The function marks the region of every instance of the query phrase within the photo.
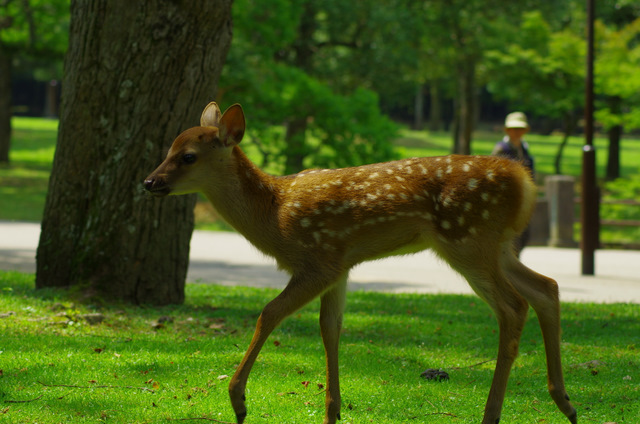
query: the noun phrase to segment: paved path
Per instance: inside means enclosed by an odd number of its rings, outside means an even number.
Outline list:
[[[559,281],[562,301],[595,302],[601,303],[624,302],[640,303],[640,251],[602,250],[596,252],[595,262],[596,276],[584,276],[580,274],[581,254],[578,249],[564,249],[540,247],[530,247],[523,250],[522,259],[527,266]],[[289,277],[276,269],[274,261],[261,254],[240,236],[233,233],[196,231],[192,238],[188,281],[214,282],[220,284],[283,288]],[[472,293],[467,283],[444,263],[428,251],[414,255],[390,258],[360,265],[353,270],[350,277],[350,289],[395,292],[436,293]],[[13,223],[0,221],[0,269],[35,272],[35,252],[39,236],[39,225],[31,223]]]

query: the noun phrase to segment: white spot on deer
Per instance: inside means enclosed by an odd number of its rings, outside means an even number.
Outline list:
[[[475,190],[478,186],[478,180],[474,178],[472,178],[468,180],[467,184],[467,188],[470,190]]]
[[[370,174],[368,178],[374,179],[372,178],[377,178],[379,177],[379,173],[377,172],[373,172],[375,173]]]
[[[312,212],[316,215],[318,215],[322,214],[322,211],[320,209],[316,209]]]
[[[385,169],[386,173],[390,175],[394,173],[393,169],[389,168],[387,168]]]
[[[341,186],[343,184],[342,180],[336,180],[329,183],[332,185],[335,186]]]
[[[441,222],[441,227],[444,229],[450,229],[451,227],[451,225],[449,221],[445,220]]]
[[[300,220],[300,225],[304,228],[306,228],[310,226],[311,225],[311,221],[310,219],[305,217]]]
[[[406,167],[406,172],[407,174],[411,174],[413,173],[413,169],[409,166]]]
[[[451,174],[453,171],[453,166],[449,165],[446,170],[447,175],[448,174]]]
[[[465,220],[464,216],[459,216],[457,219],[458,224],[459,226],[463,226],[465,222]]]
[[[396,196],[393,194],[387,194],[386,197],[390,200],[394,200]]]
[[[401,181],[405,181],[405,178],[396,175],[396,177],[395,175],[396,180]]]
[[[486,172],[486,176],[489,181],[494,181],[495,177],[494,171],[493,170],[489,170]]]
[[[422,175],[426,175],[427,174],[427,170],[423,165],[419,165],[419,169],[420,169]]]
[[[312,234],[317,244],[319,244],[321,240],[321,236],[320,232],[316,232],[318,231],[312,233]]]
[[[467,163],[465,163],[462,168],[463,171],[465,172],[469,172],[470,170],[471,169],[469,164]]]
[[[469,229],[469,233],[473,235],[476,235],[477,233],[477,231],[475,227],[470,227]]]
[[[301,206],[302,206],[300,202],[295,202],[294,201],[293,206],[297,208],[301,208]]]
[[[486,202],[487,201],[488,201],[490,197],[488,193],[485,192],[481,194],[481,196],[482,200]]]
[[[436,172],[436,175],[438,179],[441,179],[443,175],[443,173],[442,169],[439,168]]]
[[[385,188],[383,189],[390,190],[392,189],[392,186],[389,184],[385,184],[383,187]]]
[[[399,195],[403,200],[407,200],[408,198],[407,194],[403,193],[400,193]]]
[[[366,193],[368,194],[366,196],[368,200],[375,200],[379,197],[370,193]]]
[[[486,220],[488,220],[490,215],[490,214],[488,210],[483,210],[482,214],[482,218]]]
[[[464,210],[467,212],[471,210],[472,208],[472,203],[468,202],[465,202],[464,206]]]
[[[413,194],[415,195],[413,196],[414,200],[418,201],[425,200],[425,198],[417,194]]]

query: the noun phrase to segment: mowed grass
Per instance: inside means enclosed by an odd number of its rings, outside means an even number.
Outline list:
[[[87,305],[74,299],[73,293],[50,289],[34,291],[33,275],[0,271],[0,423],[155,423],[181,421],[235,422],[227,392],[228,382],[249,343],[259,311],[277,292],[272,290],[197,284],[187,285],[187,303],[177,306],[140,308],[124,305]],[[495,365],[498,326],[489,308],[475,296],[391,294],[350,292],[341,343],[342,423],[479,423]],[[640,310],[637,305],[563,304],[563,360],[568,391],[578,411],[579,423],[637,423],[640,415]],[[319,304],[316,300],[289,318],[271,335],[255,366],[247,387],[248,423],[321,423],[324,412],[324,354],[317,323]],[[502,423],[568,423],[547,395],[544,350],[536,317],[532,312],[523,333],[519,356],[513,369],[503,409]],[[419,375],[428,368],[442,369],[450,375],[448,382],[427,381]],[[102,319],[100,323],[89,324],[90,317]]]
[[[58,121],[49,119],[16,117],[13,121],[13,133],[10,166],[0,167],[0,219],[8,220],[41,221],[56,142]],[[450,153],[452,143],[450,134],[403,129],[395,144],[402,157],[446,155]],[[554,158],[562,138],[560,135],[545,136],[531,133],[527,138],[536,160],[537,182],[543,184],[544,176],[554,174]],[[621,166],[623,178],[634,177],[639,180],[640,146],[639,140],[625,138],[622,143]],[[583,137],[571,137],[565,149],[562,169],[565,174],[574,176],[578,182],[581,172]],[[230,229],[219,218],[207,201],[203,199],[196,209],[196,224],[198,229]],[[489,154],[497,140],[501,139],[502,134],[496,132],[476,131],[472,147],[472,154]],[[604,178],[607,156],[607,139],[600,137],[596,137],[598,177]],[[638,229],[625,229],[615,237],[637,242]],[[624,206],[625,210],[623,214],[627,219],[640,219],[640,208]],[[243,147],[252,158],[258,162],[260,155],[248,139],[243,142]],[[636,189],[630,193],[631,198],[640,196]],[[616,219],[620,213],[616,211],[610,219]],[[603,215],[609,212],[603,209]],[[610,231],[616,229],[604,229]]]
[[[0,166],[0,219],[9,220],[34,221],[41,221],[55,149],[58,120],[14,117],[12,121],[13,127],[12,141],[10,153],[10,166]]]

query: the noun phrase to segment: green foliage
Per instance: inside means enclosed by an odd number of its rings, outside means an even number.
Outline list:
[[[640,45],[637,41],[640,36],[640,17],[634,21],[617,30],[608,27],[601,22],[597,24],[598,45],[595,68],[595,83],[596,91],[609,97],[617,99],[615,103],[600,101],[595,115],[598,120],[606,129],[617,125],[624,126],[627,131],[640,128],[640,75],[638,71],[640,67]]]
[[[69,0],[32,0],[28,1],[16,1],[0,2],[0,47],[10,53],[14,59],[15,73],[29,73],[38,79],[60,78],[62,71],[61,60],[67,48],[69,29]]]
[[[488,85],[489,90],[499,98],[510,100],[514,107],[539,116],[562,117],[576,110],[583,103],[584,87],[584,65],[585,43],[581,36],[568,28],[561,31],[554,32],[540,12],[534,11],[523,13],[521,29],[504,49],[498,49],[487,52],[487,63],[490,70],[501,77],[491,80]]]
[[[278,291],[189,283],[185,305],[150,308],[80,302],[72,293],[53,289],[33,290],[34,276],[0,271],[0,359],[0,419],[13,423],[85,423],[106,422],[149,423],[185,420],[232,422],[234,418],[228,399],[227,385],[251,338],[258,312]],[[494,368],[497,342],[497,325],[490,309],[474,296],[395,294],[353,292],[348,295],[341,347],[342,418],[345,423],[375,422],[386,423],[427,422],[432,423],[477,422],[481,417]],[[624,422],[640,414],[640,393],[637,382],[640,315],[637,305],[563,304],[563,358],[567,388],[581,420],[597,422]],[[282,323],[269,339],[255,365],[247,388],[248,420],[253,423],[321,423],[324,412],[324,353],[317,325],[319,304],[316,300]],[[523,332],[520,352],[511,374],[502,419],[511,423],[560,422],[564,419],[547,394],[543,345],[536,317],[532,312]],[[439,383],[422,379],[419,374],[427,368],[440,368],[448,372],[451,380]]]
[[[326,166],[343,166],[380,161],[394,157],[391,142],[395,134],[395,125],[379,111],[378,98],[374,93],[363,88],[340,90],[340,84],[329,83],[335,74],[324,72],[338,61],[350,59],[350,49],[329,50],[323,48],[323,44],[332,44],[337,30],[328,15],[336,12],[332,9],[333,3],[326,3],[310,12],[308,3],[293,2],[258,3],[248,0],[235,3],[234,14],[237,30],[221,82],[224,100],[241,101],[251,121],[248,128],[249,140],[255,143],[265,162],[277,159],[280,173],[285,171],[285,157],[300,156],[305,167]],[[299,30],[303,18],[311,31],[311,39],[300,38]],[[303,60],[308,51],[313,54],[322,48],[321,60],[314,58]],[[287,132],[287,127],[301,124],[301,134]],[[273,130],[284,123],[285,131]]]

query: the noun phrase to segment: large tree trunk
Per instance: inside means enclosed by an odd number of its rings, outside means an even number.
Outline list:
[[[11,89],[11,56],[0,43],[0,164],[9,162],[9,157],[11,133],[11,119],[12,113],[11,108],[12,104]]]
[[[59,287],[78,286],[105,297],[139,303],[162,304],[183,302],[195,196],[172,197],[162,200],[151,200],[144,195],[141,185],[143,178],[160,163],[170,143],[183,130],[197,124],[202,109],[213,96],[231,38],[231,0],[211,2],[168,2],[160,0],[133,2],[126,0],[72,1],[69,48],[65,62],[60,127],[37,255],[36,287]]]

